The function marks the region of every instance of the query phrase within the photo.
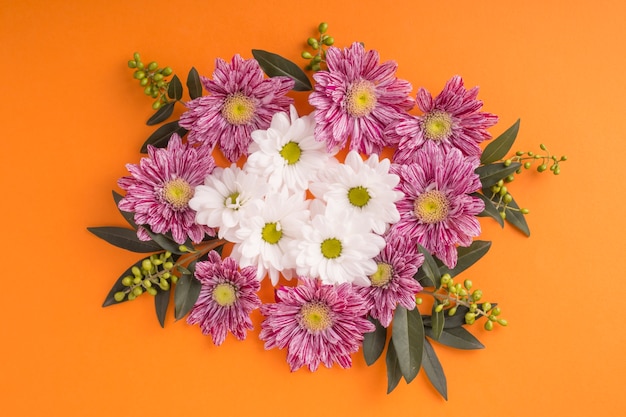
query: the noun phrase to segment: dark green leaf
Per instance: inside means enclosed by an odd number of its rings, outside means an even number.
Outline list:
[[[167,103],[158,109],[153,116],[150,117],[146,123],[146,124],[150,126],[155,125],[164,121],[168,119],[172,115],[176,101],[172,101]]]
[[[472,193],[472,196],[479,198],[484,202],[485,208],[482,212],[477,215],[480,217],[490,217],[497,221],[500,226],[504,228],[504,221],[501,216],[498,210],[491,200],[481,193]]]
[[[165,291],[158,289],[155,298],[155,308],[158,320],[161,326],[164,327],[166,314],[169,303],[170,297],[170,290]]]
[[[485,347],[472,334],[462,327],[455,327],[453,328],[445,328],[437,341],[442,344],[451,347],[464,350],[469,350],[482,349]],[[426,335],[432,338],[432,329],[426,326],[425,331]]]
[[[519,211],[519,207],[515,201],[516,200],[512,200],[507,206],[505,210],[506,214],[506,221],[518,229],[527,236],[530,236],[530,231],[524,215]],[[510,208],[516,209],[512,211]]]
[[[371,365],[376,362],[382,353],[386,343],[386,339],[387,329],[381,325],[379,321],[369,316],[368,320],[374,324],[376,328],[373,332],[365,333],[363,343],[363,353],[367,365]]]
[[[121,302],[116,301],[114,297],[115,293],[120,292],[125,292],[129,287],[122,285],[122,281],[124,277],[129,276],[133,277],[132,268],[136,266],[140,268],[144,259],[149,259],[149,257],[140,260],[131,266],[123,272],[114,284],[110,291],[106,297],[104,302],[102,306],[105,307],[115,304],[119,304],[128,301],[126,296]]]
[[[202,86],[200,78],[198,72],[193,66],[189,72],[188,77],[186,83],[189,93],[190,99],[195,99],[202,96]]]
[[[129,212],[123,211],[119,208],[119,203],[123,197],[123,196],[116,192],[117,191],[112,191],[113,197],[117,207],[119,211],[128,223],[136,230],[138,227],[136,223],[134,221],[134,214]]]
[[[418,251],[424,255],[424,261],[420,268],[423,272],[425,276],[431,282],[422,281],[422,286],[433,286],[437,288],[440,288],[441,274],[439,268],[436,262],[430,253],[425,248],[418,244]],[[423,285],[431,283],[433,285]]]
[[[517,162],[512,162],[509,166],[505,166],[504,163],[496,163],[480,166],[474,170],[479,177],[483,188],[488,188],[498,183],[502,179],[513,173],[520,168],[521,164]]]
[[[447,381],[441,364],[432,346],[429,341],[425,338],[423,352],[422,365],[431,383],[444,399],[447,400]]]
[[[175,319],[180,320],[191,310],[199,296],[202,286],[199,280],[197,280],[192,274],[182,274],[176,284],[174,293],[175,311]]]
[[[178,121],[174,121],[165,124],[158,128],[144,143],[140,151],[143,153],[147,153],[147,146],[150,145],[154,146],[158,148],[163,148],[167,147],[170,137],[175,133],[182,137],[187,133],[187,130],[181,127],[178,123]]]
[[[444,327],[445,321],[444,311],[442,310],[438,312],[436,310],[437,306],[441,304],[436,298],[433,304],[432,310],[431,323],[432,337],[434,340],[438,340],[442,332]]]
[[[182,84],[179,78],[175,75],[174,75],[170,81],[169,84],[167,93],[169,98],[175,100],[181,100],[183,92]]]
[[[135,230],[118,227],[89,227],[88,230],[95,235],[113,245],[133,252],[142,253],[158,252],[162,250],[160,246],[154,242],[150,241],[140,241]]]
[[[482,165],[491,163],[500,160],[505,157],[516,139],[519,130],[520,120],[519,118],[515,123],[499,136],[490,143],[486,147],[482,153],[480,161]]]
[[[263,70],[269,77],[282,76],[288,77],[294,80],[295,82],[293,90],[298,91],[310,91],[312,87],[311,83],[304,71],[294,63],[276,54],[261,50],[252,50],[253,55]]]
[[[148,226],[144,225],[143,227],[154,242],[159,245],[159,247],[174,254],[180,255],[186,253],[179,250],[180,245],[168,237],[162,234],[153,233]]]
[[[457,247],[457,263],[455,267],[450,269],[442,265],[440,270],[442,274],[448,273],[452,278],[470,267],[485,255],[490,248],[492,242],[488,241],[475,240],[469,247]]]
[[[402,373],[400,367],[397,355],[394,346],[393,342],[390,340],[387,351],[386,360],[386,364],[388,384],[387,393],[388,394],[392,392],[395,389],[402,377]]]
[[[401,306],[397,306],[394,316],[392,330],[392,339],[395,349],[402,374],[409,384],[418,374],[421,364],[424,335],[424,329],[419,311],[415,308],[411,311]]]

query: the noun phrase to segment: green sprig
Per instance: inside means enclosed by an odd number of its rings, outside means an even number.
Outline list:
[[[325,67],[326,48],[334,44],[334,38],[326,33],[328,29],[328,23],[323,22],[318,25],[318,37],[309,37],[307,40],[307,44],[313,51],[311,52],[307,50],[303,51],[301,57],[307,60],[310,62],[304,67],[308,70],[317,71],[321,70],[323,66]]]
[[[157,62],[153,61],[146,65],[142,61],[139,53],[135,52],[132,60],[128,60],[128,67],[135,70],[132,76],[139,81],[140,86],[144,88],[144,93],[155,100],[152,105],[153,110],[157,110],[163,105],[169,102],[167,93],[170,83],[165,77],[170,76],[173,72],[171,67],[160,68]]]

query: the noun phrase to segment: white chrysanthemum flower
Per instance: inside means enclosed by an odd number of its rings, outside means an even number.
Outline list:
[[[348,212],[358,221],[365,222],[376,234],[383,234],[390,224],[398,222],[401,218],[394,202],[400,201],[405,194],[394,189],[399,184],[399,176],[389,173],[390,162],[387,158],[379,162],[378,155],[374,154],[364,161],[356,151],[350,151],[347,155],[343,164],[333,164],[321,174],[321,182],[312,184],[310,188],[313,194],[326,202],[331,216],[341,212]]]
[[[217,168],[205,180],[204,184],[196,187],[194,196],[189,202],[189,206],[196,211],[196,223],[218,228],[218,236],[233,242],[238,241],[235,233],[242,219],[246,218],[252,213],[257,212],[268,189],[265,180],[257,175],[248,173],[233,164],[228,168]]]
[[[242,268],[248,266],[255,266],[257,270],[257,279],[262,280],[267,273],[273,285],[277,284],[280,274],[289,279],[292,275],[296,265],[293,256],[287,252],[293,241],[300,238],[303,227],[309,220],[308,202],[304,193],[290,194],[283,188],[281,192],[272,192],[267,195],[263,203],[255,213],[249,213],[247,218],[241,220],[240,228],[236,232],[238,242],[233,248],[231,256],[237,260]]]
[[[314,216],[311,222],[302,228],[302,240],[292,247],[296,257],[297,274],[314,278],[319,277],[324,284],[333,284],[347,282],[362,286],[370,285],[369,275],[377,271],[377,264],[373,259],[385,245],[384,239],[370,230],[365,224],[347,212]]]
[[[266,130],[255,130],[251,135],[253,141],[249,147],[250,154],[247,159],[245,167],[247,171],[266,178],[271,187],[275,190],[285,186],[292,191],[303,191],[307,189],[310,182],[314,180],[318,171],[324,168],[327,162],[333,156],[327,152],[325,143],[317,141],[314,137],[315,121],[311,115],[299,117],[294,106],[290,106],[290,116],[286,113],[276,113],[273,117],[270,127]]]

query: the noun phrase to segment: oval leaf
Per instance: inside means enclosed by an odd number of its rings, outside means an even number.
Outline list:
[[[159,245],[152,241],[140,241],[135,230],[118,227],[92,227],[87,228],[91,233],[113,245],[133,252],[142,253],[158,252],[162,250]]]
[[[181,127],[178,123],[178,121],[175,121],[165,124],[157,129],[144,143],[141,148],[140,153],[147,153],[147,146],[150,145],[154,146],[158,148],[163,148],[167,147],[170,137],[175,133],[182,137],[187,133],[187,130]]]
[[[419,311],[415,308],[412,310],[408,310],[402,306],[398,306],[394,314],[392,330],[392,339],[402,374],[409,384],[418,374],[421,364],[424,335],[424,329]]]
[[[484,165],[500,160],[506,156],[513,144],[518,134],[520,123],[520,118],[515,123],[499,136],[486,146],[481,156],[480,162]]]
[[[298,91],[310,91],[312,87],[311,83],[304,71],[294,63],[284,58],[279,55],[262,50],[252,50],[253,57],[255,58],[263,70],[269,77],[284,76],[288,77],[294,80],[294,85],[293,90]]]
[[[470,246],[466,247],[457,247],[457,263],[454,268],[450,269],[442,265],[440,268],[442,274],[448,273],[453,277],[459,274],[467,269],[483,257],[489,250],[492,242],[488,241],[474,240]]]
[[[464,350],[471,350],[482,349],[485,347],[472,334],[462,327],[455,327],[453,328],[445,328],[437,341],[442,344],[451,347]],[[432,329],[427,327],[425,329],[426,335],[432,338]]]
[[[423,352],[422,365],[430,382],[445,400],[447,400],[447,381],[442,366],[432,346],[429,341],[425,338]]]
[[[365,360],[368,366],[376,362],[383,352],[386,342],[387,329],[381,325],[379,321],[371,317],[367,319],[375,325],[375,329],[373,332],[365,333],[363,343],[363,352]]]
[[[185,253],[179,250],[180,245],[165,235],[152,232],[148,226],[144,225],[142,226],[154,242],[159,245],[159,247],[174,254],[181,255]]]
[[[179,78],[175,75],[174,75],[170,81],[169,84],[167,93],[169,98],[175,100],[181,100],[183,91],[182,84]]]
[[[530,232],[529,227],[525,219],[524,214],[519,211],[519,207],[515,201],[516,200],[512,200],[507,206],[505,210],[506,214],[505,220],[509,223],[515,227],[527,236],[530,236]],[[516,209],[512,211],[510,208]]]
[[[157,293],[155,296],[155,307],[157,318],[161,326],[164,327],[166,314],[169,303],[170,295],[170,290],[164,291],[159,288]]]
[[[168,119],[172,115],[176,101],[172,101],[167,103],[158,109],[153,116],[149,118],[146,124],[150,126],[155,125],[164,121]]]
[[[175,319],[180,320],[191,310],[199,296],[202,285],[192,274],[182,274],[176,284],[174,295],[175,309]]]
[[[391,393],[397,386],[402,377],[402,373],[400,367],[397,355],[393,344],[390,339],[389,345],[387,351],[386,359],[387,379],[388,381],[387,394]]]
[[[137,230],[138,226],[137,225],[134,221],[134,214],[129,212],[123,211],[119,208],[119,202],[123,199],[122,195],[113,190],[112,193],[114,200],[119,211],[125,219],[133,229]]]
[[[424,287],[433,286],[439,288],[441,284],[441,274],[437,263],[428,250],[427,250],[418,243],[418,251],[424,255],[424,261],[420,268],[417,275],[421,277],[420,281]],[[423,277],[420,273],[420,270],[423,274]],[[423,278],[427,278],[427,280]]]
[[[504,163],[496,163],[480,166],[473,171],[479,176],[483,188],[489,188],[508,176],[520,168],[521,164],[518,162],[512,162],[509,166],[505,166]]]
[[[198,73],[196,69],[192,67],[189,72],[186,83],[189,93],[190,99],[195,99],[202,96],[202,86],[200,78]]]
[[[115,293],[125,291],[129,288],[121,284],[123,279],[123,278],[127,276],[133,276],[132,269],[134,266],[140,267],[144,259],[149,259],[149,257],[140,260],[132,265],[121,274],[109,292],[104,301],[102,307],[106,307],[115,304],[119,304],[128,301],[128,298],[126,297],[121,301],[116,301],[114,297]]]
[[[490,217],[497,221],[500,226],[504,228],[504,221],[501,216],[499,212],[494,204],[491,200],[481,193],[476,193],[470,194],[475,197],[480,198],[484,203],[485,208],[482,212],[477,215],[480,217]]]

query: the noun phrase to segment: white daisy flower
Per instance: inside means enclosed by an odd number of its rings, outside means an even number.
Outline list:
[[[242,219],[248,218],[249,214],[257,212],[268,189],[266,181],[258,176],[246,172],[233,164],[228,168],[216,168],[211,175],[206,177],[204,184],[196,187],[194,196],[189,202],[189,206],[196,211],[196,223],[218,228],[218,236],[232,242],[238,241],[235,233]]]
[[[400,191],[393,189],[399,184],[399,176],[389,173],[390,162],[387,158],[379,162],[378,155],[374,154],[364,161],[356,151],[350,151],[347,155],[343,164],[331,164],[321,175],[321,182],[311,184],[310,189],[315,196],[325,201],[331,216],[341,212],[348,212],[358,221],[365,222],[376,234],[384,234],[389,225],[400,221],[400,216],[395,203],[403,198],[404,194]]]
[[[267,178],[269,184],[275,191],[285,185],[290,191],[302,191],[307,189],[309,183],[314,180],[318,171],[324,168],[327,162],[333,156],[327,152],[325,144],[314,139],[315,121],[311,115],[299,117],[294,106],[290,106],[290,116],[286,113],[276,113],[273,117],[270,127],[266,130],[255,130],[251,135],[253,141],[249,147],[250,154],[247,159],[245,167],[247,171]]]
[[[253,213],[249,213],[248,217],[241,220],[240,227],[236,233],[238,243],[234,245],[231,256],[237,260],[242,268],[248,266],[255,266],[257,270],[257,279],[262,280],[266,274],[270,277],[272,284],[277,285],[280,273],[287,279],[291,278],[295,265],[295,259],[288,253],[288,249],[293,241],[300,238],[302,230],[309,218],[308,204],[304,193],[290,194],[284,189],[280,192],[271,192],[267,195],[263,204]]]

